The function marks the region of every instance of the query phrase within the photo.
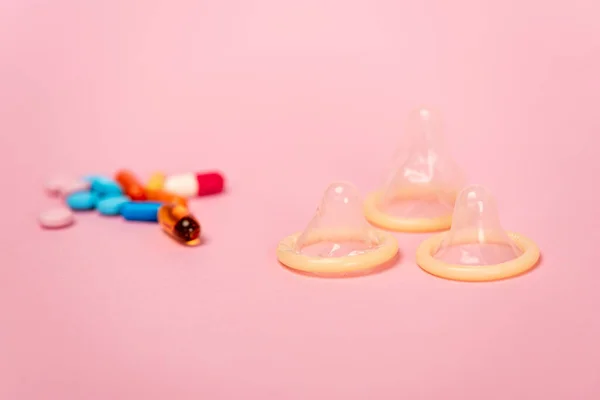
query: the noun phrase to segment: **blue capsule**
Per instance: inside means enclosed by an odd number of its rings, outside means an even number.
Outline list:
[[[98,201],[97,197],[94,193],[88,192],[76,192],[66,197],[66,203],[72,210],[76,211],[91,210],[95,208]]]
[[[111,197],[100,199],[97,205],[97,209],[100,214],[109,216],[112,215],[116,215],[120,214],[121,210],[124,205],[130,201],[129,197],[123,196],[114,196],[116,197]]]
[[[125,220],[131,221],[135,221],[158,222],[158,211],[163,204],[164,203],[158,202],[138,201],[136,202],[128,202],[124,204],[121,208],[121,214]]]
[[[100,197],[111,197],[120,196],[123,194],[123,190],[119,184],[113,180],[105,177],[99,176],[94,176],[88,178],[91,183],[91,191]]]

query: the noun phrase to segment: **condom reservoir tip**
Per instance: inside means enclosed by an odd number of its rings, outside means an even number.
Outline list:
[[[440,114],[432,108],[421,107],[414,110],[409,116],[405,132],[401,139],[390,174],[381,188],[368,196],[365,205],[365,216],[373,224],[389,230],[411,232],[427,232],[448,229],[450,225],[453,206],[458,192],[464,182],[464,174],[452,158],[446,148],[443,135],[443,124]]]
[[[425,270],[439,276],[460,280],[495,280],[518,275],[534,267],[539,258],[539,249],[535,243],[519,234],[505,231],[501,224],[495,200],[487,189],[478,185],[473,185],[464,189],[458,196],[454,210],[451,229],[447,232],[436,235],[423,242],[417,252],[417,263]]]
[[[332,273],[340,273],[371,269],[392,259],[397,254],[397,242],[392,236],[378,231],[369,225],[364,217],[362,207],[362,200],[358,191],[352,184],[345,182],[337,182],[330,185],[326,190],[316,213],[303,232],[288,237],[281,241],[277,251],[278,259],[285,265],[293,269],[321,274]]]

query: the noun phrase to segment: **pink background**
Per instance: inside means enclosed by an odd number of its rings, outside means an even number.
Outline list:
[[[51,1],[13,0],[0,5],[0,129],[3,223],[0,265],[0,399],[533,399],[598,399],[600,395],[600,345],[598,243],[598,202],[600,78],[600,4],[595,0],[546,1],[246,0],[190,1]],[[273,252],[280,238],[306,225],[328,183],[337,179],[354,181],[364,194],[379,185],[409,110],[423,101],[444,110],[450,147],[473,183],[485,184],[496,194],[504,225],[536,239],[543,252],[544,262],[534,272],[514,280],[483,284],[452,283],[425,274],[414,263],[414,251],[424,236],[397,234],[404,257],[395,268],[375,276],[336,281],[299,276],[279,267]],[[127,223],[92,213],[80,216],[72,229],[50,232],[37,227],[36,213],[55,203],[42,193],[43,180],[55,174],[110,173],[127,166],[146,178],[155,169],[173,172],[219,168],[227,174],[230,191],[224,196],[194,200],[191,207],[203,224],[208,244],[188,250],[167,239],[156,226]]]

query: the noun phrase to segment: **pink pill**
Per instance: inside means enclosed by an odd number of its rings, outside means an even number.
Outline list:
[[[59,208],[51,209],[40,213],[39,218],[39,222],[42,227],[51,229],[60,228],[66,227],[74,223],[74,214],[70,210],[66,208],[61,207]]]
[[[66,178],[62,177],[59,177],[48,180],[45,184],[44,187],[47,192],[52,195],[57,196],[61,195],[65,186],[67,185],[70,180]]]
[[[90,189],[90,182],[80,179],[71,179],[63,177],[59,177],[50,180],[45,183],[45,188],[48,193],[54,196],[67,196],[73,193],[81,191],[86,191]]]
[[[89,190],[91,185],[90,182],[82,180],[75,180],[69,182],[65,184],[62,191],[62,196],[66,196],[73,193],[81,191],[87,191]]]

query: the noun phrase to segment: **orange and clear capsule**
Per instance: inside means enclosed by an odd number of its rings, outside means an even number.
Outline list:
[[[120,170],[116,175],[115,179],[121,186],[126,195],[135,201],[143,201],[147,199],[145,191],[143,187],[139,181],[131,171],[125,170]]]
[[[199,223],[186,207],[178,204],[171,203],[162,205],[158,212],[158,221],[163,230],[173,238],[187,245],[196,245],[200,243],[201,228]]]
[[[172,203],[180,205],[187,207],[187,199],[181,196],[176,195],[162,190],[147,190],[147,196],[148,200],[155,201],[167,203]]]
[[[163,189],[166,176],[165,174],[160,172],[155,172],[157,173],[152,174],[146,186],[146,191],[149,192],[153,191],[162,190]]]

